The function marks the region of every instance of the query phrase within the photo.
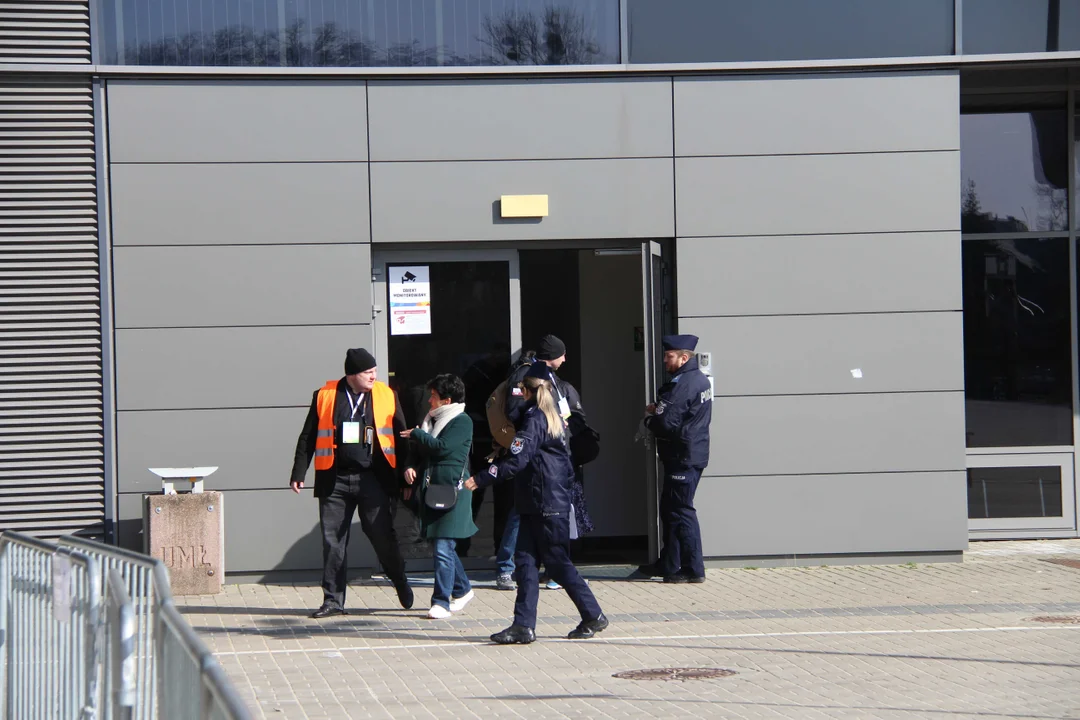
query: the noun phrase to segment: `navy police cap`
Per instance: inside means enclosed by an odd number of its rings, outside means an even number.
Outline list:
[[[667,335],[662,338],[662,347],[664,351],[681,350],[695,351],[699,338],[694,335]]]

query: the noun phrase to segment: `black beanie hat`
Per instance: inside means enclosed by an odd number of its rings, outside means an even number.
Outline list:
[[[536,359],[541,360],[554,360],[566,354],[566,346],[559,338],[553,335],[546,335],[540,341],[536,355]]]
[[[351,375],[363,372],[371,369],[376,366],[376,359],[366,349],[360,348],[355,348],[347,350],[344,366],[345,375]]]

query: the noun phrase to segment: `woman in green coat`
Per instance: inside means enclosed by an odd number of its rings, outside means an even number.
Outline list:
[[[474,595],[460,559],[456,552],[456,540],[471,537],[478,531],[472,517],[472,491],[462,487],[463,481],[471,474],[468,462],[473,430],[472,419],[464,412],[465,388],[462,380],[453,374],[441,374],[428,382],[430,411],[419,428],[402,432],[401,437],[411,439],[414,451],[409,454],[411,466],[405,469],[405,480],[410,485],[418,485],[420,514],[423,536],[434,543],[434,590],[428,618],[445,619],[465,607]],[[458,488],[456,503],[448,510],[434,510],[424,503],[428,485],[439,486],[453,486]]]

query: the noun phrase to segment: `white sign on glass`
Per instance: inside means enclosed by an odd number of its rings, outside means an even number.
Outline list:
[[[420,335],[431,334],[431,303],[429,266],[392,266],[388,268],[389,278],[390,335]]]

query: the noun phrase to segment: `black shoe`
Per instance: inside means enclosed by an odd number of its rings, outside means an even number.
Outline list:
[[[698,584],[706,582],[706,577],[703,575],[699,576],[693,575],[688,575],[688,583]]]
[[[640,566],[628,576],[628,579],[637,579],[642,580],[647,579],[651,579],[655,577],[660,577],[664,574],[657,570],[656,566],[652,564],[648,564]]]
[[[535,633],[533,629],[515,624],[513,624],[508,628],[489,636],[494,643],[501,644],[529,644],[535,641]]]
[[[396,587],[397,595],[402,608],[407,609],[412,609],[414,602],[414,593],[412,589],[406,581],[403,585]]]
[[[568,639],[587,639],[592,637],[597,633],[605,629],[609,626],[609,622],[605,615],[602,613],[594,620],[583,621],[573,630],[568,635]]]
[[[339,605],[325,601],[319,608],[310,615],[311,618],[316,619],[321,619],[338,615],[347,615],[346,611]]]
[[[662,578],[664,583],[681,584],[689,583],[691,581],[689,576],[681,573],[670,575],[666,575]]]

